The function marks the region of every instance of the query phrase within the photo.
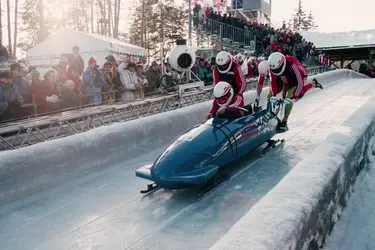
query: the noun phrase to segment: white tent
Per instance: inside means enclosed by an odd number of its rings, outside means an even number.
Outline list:
[[[358,31],[346,32],[324,33],[319,32],[303,31],[298,32],[304,37],[306,41],[312,41],[317,48],[338,47],[348,47],[364,45],[371,45],[375,44],[375,29],[371,30]]]
[[[86,67],[90,57],[94,57],[98,64],[99,65],[103,65],[105,61],[105,57],[112,54],[117,60],[127,55],[138,57],[146,56],[146,51],[144,48],[129,44],[120,40],[100,35],[93,34],[75,31],[70,29],[66,29],[48,38],[27,51],[26,56],[26,60],[28,60],[30,65],[44,68],[46,67],[50,67],[58,63],[61,55],[72,53],[73,46],[78,46],[80,49],[80,53],[84,61]]]

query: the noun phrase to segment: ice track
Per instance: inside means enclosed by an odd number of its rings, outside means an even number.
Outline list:
[[[82,249],[92,250],[143,249],[208,249],[236,223],[254,204],[280,181],[300,160],[311,152],[331,132],[365,102],[364,96],[371,94],[369,90],[374,83],[367,79],[356,79],[326,85],[324,90],[315,90],[309,93],[295,105],[289,124],[291,130],[279,136],[286,139],[285,144],[263,158],[255,158],[254,153],[247,156],[235,166],[232,173],[235,177],[199,202],[193,202],[194,195],[186,191],[170,192],[160,190],[146,196],[140,195],[139,190],[144,188],[147,182],[135,177],[134,173],[135,169],[154,160],[163,148],[152,151],[147,154],[122,164],[109,167],[103,165],[103,170],[42,193],[36,194],[28,199],[0,207],[0,247],[5,250],[23,250],[28,249],[53,250]]]

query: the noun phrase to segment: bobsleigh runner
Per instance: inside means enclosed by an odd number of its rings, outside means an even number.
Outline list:
[[[286,99],[278,99],[273,96],[268,103],[266,109],[255,109],[252,104],[242,108],[229,107],[233,110],[240,109],[246,114],[243,117],[235,119],[229,119],[221,117],[218,113],[214,118],[208,120],[203,124],[197,125],[181,136],[160,155],[153,164],[147,165],[136,170],[136,176],[154,182],[147,185],[147,190],[142,190],[141,193],[149,193],[157,190],[161,188],[172,190],[184,189],[189,187],[202,185],[203,188],[198,195],[199,199],[217,187],[222,183],[230,179],[230,174],[219,174],[220,170],[247,154],[266,143],[268,144],[262,151],[261,155],[265,154],[271,149],[285,141],[271,139],[278,133],[277,126],[280,121],[278,114],[282,105],[292,100]],[[169,61],[172,67],[180,71],[184,69],[189,70],[194,65],[195,59],[195,54],[188,46],[178,46],[170,52]]]

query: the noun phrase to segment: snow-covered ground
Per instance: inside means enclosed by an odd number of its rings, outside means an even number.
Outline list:
[[[359,175],[354,186],[354,192],[351,196],[348,204],[336,225],[335,225],[331,236],[328,238],[325,250],[375,250],[375,160],[373,160]]]

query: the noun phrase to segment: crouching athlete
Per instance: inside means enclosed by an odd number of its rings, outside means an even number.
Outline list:
[[[231,86],[231,90],[233,93],[232,99],[234,105],[237,101],[241,99],[241,101],[238,101],[243,103],[243,94],[247,88],[247,83],[243,72],[241,67],[238,63],[234,62],[231,54],[226,51],[222,51],[217,54],[216,59],[216,65],[213,70],[213,79],[215,87],[220,83],[224,82]],[[215,115],[220,106],[215,108],[215,100],[213,107],[206,117],[208,119]],[[223,83],[217,89],[217,93],[220,93],[219,89],[223,91]],[[217,94],[218,98],[221,98],[220,94]],[[223,109],[219,110],[223,112]]]
[[[231,119],[235,119],[244,116],[244,112],[240,110],[227,110],[227,107],[233,107],[244,108],[244,103],[242,95],[238,94],[235,94],[231,84],[223,81],[215,85],[213,93],[214,99],[212,107],[207,116],[207,119],[211,118],[216,115],[216,113],[220,114],[222,118]]]
[[[312,87],[323,89],[322,85],[314,78],[311,83],[304,85],[305,81],[307,80],[308,74],[306,69],[295,57],[289,56],[285,56],[279,52],[273,52],[267,60],[262,62],[258,65],[259,76],[256,91],[257,89],[257,96],[255,102],[256,105],[258,105],[264,82],[265,76],[270,75],[270,90],[267,97],[267,103],[271,97],[276,95],[282,92],[283,99],[287,98],[291,99],[295,102],[301,99]],[[283,131],[288,130],[287,122],[293,107],[293,103],[285,105],[284,119],[278,124],[278,130]]]

